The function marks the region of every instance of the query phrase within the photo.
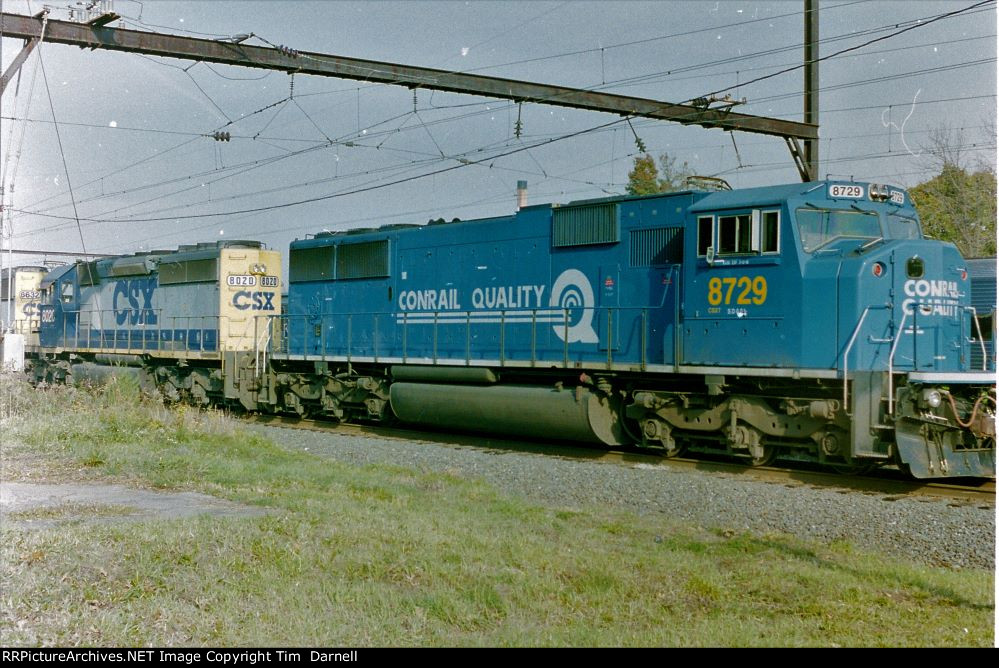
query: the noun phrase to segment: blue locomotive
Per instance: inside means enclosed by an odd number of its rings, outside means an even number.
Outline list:
[[[221,399],[253,410],[348,419],[383,420],[652,448],[670,457],[686,449],[724,453],[757,465],[779,457],[825,463],[848,471],[895,463],[918,477],[995,476],[995,375],[989,368],[979,314],[970,302],[969,267],[953,245],[923,238],[917,214],[905,190],[878,184],[825,181],[741,190],[715,189],[526,206],[509,216],[318,234],[290,244],[286,313],[255,312],[253,349],[220,351]]]

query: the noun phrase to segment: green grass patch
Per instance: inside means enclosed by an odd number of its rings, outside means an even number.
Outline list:
[[[0,645],[411,645],[922,646],[988,646],[993,644],[993,573],[932,568],[864,552],[843,541],[825,547],[784,536],[710,531],[621,510],[547,507],[504,495],[486,484],[443,473],[422,473],[399,466],[347,466],[303,452],[286,450],[219,414],[167,408],[138,398],[127,382],[93,390],[66,388],[34,390],[4,379],[0,392],[5,479],[53,475],[204,492],[271,510],[266,516],[75,524],[41,532],[5,527],[0,536]]]

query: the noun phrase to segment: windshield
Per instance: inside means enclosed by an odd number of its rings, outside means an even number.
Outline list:
[[[887,238],[894,239],[921,239],[922,235],[919,224],[914,218],[909,217],[898,214],[889,214],[887,218],[888,233]]]
[[[797,222],[803,250],[807,252],[813,252],[835,240],[843,238],[862,239],[875,239],[883,237],[877,213],[843,210],[830,210],[811,208],[797,208],[796,213]]]

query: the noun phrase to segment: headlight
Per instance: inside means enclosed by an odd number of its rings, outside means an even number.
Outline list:
[[[942,399],[942,395],[940,391],[935,389],[925,389],[922,393],[922,402],[932,408],[940,406]]]

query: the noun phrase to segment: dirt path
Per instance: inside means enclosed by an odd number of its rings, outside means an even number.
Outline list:
[[[122,485],[100,484],[0,482],[0,516],[5,527],[16,526],[20,528],[45,528],[69,522],[111,522],[185,518],[203,515],[234,517],[260,516],[266,513],[266,509],[238,504],[200,493],[155,491],[130,488]]]

